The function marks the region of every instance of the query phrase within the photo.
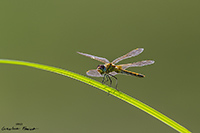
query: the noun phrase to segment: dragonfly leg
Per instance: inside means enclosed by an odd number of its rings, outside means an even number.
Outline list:
[[[116,82],[115,88],[118,92],[119,90],[117,88],[118,82],[117,78],[114,76],[110,74],[105,74],[103,77],[102,84],[105,84],[109,79],[110,83],[110,87],[112,84],[112,79],[109,77],[111,77],[115,78]]]
[[[104,74],[103,79],[101,83],[104,84],[105,79],[105,75]]]
[[[108,80],[108,79],[107,75],[104,75],[103,77],[102,84],[105,84]],[[105,81],[105,79],[106,79],[106,80]]]
[[[110,82],[110,87],[112,85],[112,81],[109,75],[107,75],[108,78]]]
[[[114,75],[109,74],[110,76],[116,79],[116,83],[115,88],[116,90],[120,91],[117,89],[118,81],[117,77],[113,76]]]
[[[109,78],[110,81],[110,87],[112,83],[112,82],[109,76],[110,75],[104,74],[103,79],[101,83],[104,84],[108,81]],[[108,97],[110,95],[108,91]]]
[[[112,84],[112,81],[108,73],[108,75],[107,75],[106,73],[107,80],[107,82],[109,78],[110,84],[110,88]],[[110,92],[108,92],[108,97],[110,94]]]

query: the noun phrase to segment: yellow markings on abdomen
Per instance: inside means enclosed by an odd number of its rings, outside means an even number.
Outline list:
[[[145,75],[138,73],[125,70],[121,69],[120,73],[133,76],[141,77],[145,77]]]

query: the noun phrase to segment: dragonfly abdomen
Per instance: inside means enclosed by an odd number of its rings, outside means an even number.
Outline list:
[[[138,73],[125,70],[121,69],[120,73],[133,76],[141,77],[145,77],[145,75]]]

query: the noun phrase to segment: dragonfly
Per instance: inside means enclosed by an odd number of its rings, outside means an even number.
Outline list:
[[[131,63],[126,64],[116,65],[115,64],[125,59],[137,56],[138,55],[143,52],[144,49],[142,48],[137,48],[122,56],[116,59],[111,62],[105,58],[100,57],[84,53],[80,52],[77,52],[77,53],[82,55],[93,59],[101,62],[104,63],[97,66],[97,69],[89,70],[85,73],[89,76],[94,77],[103,77],[102,83],[104,84],[108,81],[110,81],[110,87],[112,84],[111,76],[112,77],[116,79],[116,82],[115,89],[118,90],[117,87],[117,77],[114,75],[121,74],[127,75],[134,76],[142,78],[146,76],[144,75],[139,73],[126,70],[127,68],[132,67],[140,67],[153,64],[156,61],[150,60],[145,60],[137,62]]]

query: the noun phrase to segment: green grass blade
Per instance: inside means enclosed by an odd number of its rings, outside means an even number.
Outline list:
[[[191,133],[191,132],[182,126],[171,119],[164,115],[147,105],[122,92],[116,90],[110,87],[99,82],[89,78],[75,73],[70,71],[54,67],[45,65],[28,62],[22,61],[12,60],[4,59],[0,59],[0,63],[7,64],[11,64],[27,66],[44,70],[52,72],[66,76],[72,78],[90,85],[95,87],[106,92],[107,92],[112,95],[140,109],[153,116],[159,120],[165,123],[181,133]]]

